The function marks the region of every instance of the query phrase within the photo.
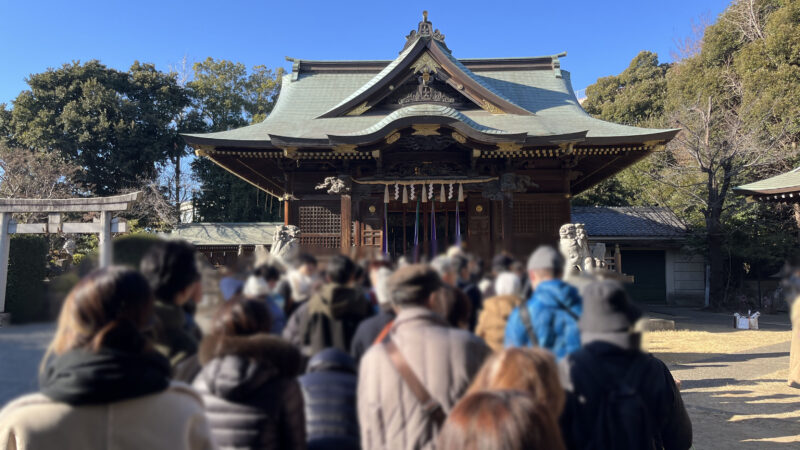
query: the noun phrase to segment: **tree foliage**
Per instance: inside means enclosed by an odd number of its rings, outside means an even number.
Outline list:
[[[192,92],[196,108],[205,122],[207,131],[224,131],[263,120],[274,105],[279,88],[282,68],[275,73],[264,66],[256,66],[249,74],[244,64],[209,58],[194,65],[194,79],[187,85]],[[263,192],[233,175],[206,158],[197,158],[191,166],[201,187],[194,200],[199,220],[230,222],[275,220],[281,210],[277,201],[268,199]]]
[[[152,179],[156,177],[159,163],[165,161],[177,145],[182,145],[174,119],[190,102],[187,92],[177,84],[174,74],[160,72],[151,64],[134,63],[127,72],[111,69],[95,60],[83,64],[75,62],[38,74],[31,75],[27,80],[30,89],[23,92],[14,100],[10,128],[14,140],[20,145],[36,151],[56,152],[83,169],[78,175],[78,180],[98,195],[111,195],[136,184],[140,178]]]
[[[665,67],[649,52],[641,52],[621,75],[601,79],[587,90],[586,110],[601,119],[633,125],[679,127],[683,130],[665,150],[608,180],[576,199],[585,203],[606,204],[634,204],[642,199],[670,207],[695,228],[711,269],[711,299],[716,306],[724,301],[733,277],[763,275],[774,269],[796,242],[789,209],[782,207],[749,205],[730,192],[734,186],[783,171],[797,164],[796,146],[800,119],[800,2],[788,0],[740,0],[734,2],[715,22],[706,28],[700,40],[674,64]]]

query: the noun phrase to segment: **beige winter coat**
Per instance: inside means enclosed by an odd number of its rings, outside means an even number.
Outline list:
[[[201,398],[187,385],[174,381],[167,390],[156,394],[108,404],[80,406],[73,406],[52,400],[41,394],[26,395],[8,404],[0,413],[0,450],[48,450],[52,449],[109,450],[136,450],[140,449],[189,450],[215,448],[209,431]]]
[[[481,339],[466,331],[449,327],[443,319],[428,309],[417,307],[402,309],[396,319],[390,335],[411,368],[429,392],[441,405],[447,414],[468,388],[473,377],[491,351]],[[434,449],[436,437],[439,431],[424,413],[421,406],[390,361],[382,345],[373,345],[361,359],[357,397],[362,449]]]
[[[495,352],[500,351],[504,348],[504,342],[505,330],[508,318],[515,307],[521,303],[521,299],[514,295],[502,295],[489,298],[483,302],[483,308],[479,316],[477,326],[475,331],[476,335],[482,338]]]
[[[792,334],[790,352],[789,385],[795,388],[800,388],[800,297],[792,303],[790,314],[790,318],[792,326]]]

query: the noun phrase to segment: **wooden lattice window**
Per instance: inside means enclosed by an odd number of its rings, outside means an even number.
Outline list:
[[[513,209],[513,232],[518,235],[527,235],[550,234],[556,232],[565,219],[563,215],[563,205],[558,203],[523,201],[515,201]]]
[[[334,211],[329,207],[317,205],[309,205],[305,206],[299,206],[298,210],[299,214],[299,226],[301,231],[300,240],[301,245],[311,247],[338,248],[341,244],[341,218],[339,213]]]
[[[331,233],[341,233],[341,218],[339,213],[333,211],[329,208],[325,206],[299,206],[299,226],[302,234]]]

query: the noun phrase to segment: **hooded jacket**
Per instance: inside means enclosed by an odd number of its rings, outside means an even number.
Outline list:
[[[275,449],[304,449],[306,445],[302,394],[296,379],[300,369],[300,354],[292,345],[278,337],[266,333],[247,336],[227,336],[215,335],[207,337],[201,344],[198,356],[203,367],[194,382],[194,386],[201,394],[205,403],[212,435],[220,448]]]
[[[498,295],[483,301],[483,308],[478,317],[478,323],[474,333],[480,337],[496,352],[503,349],[506,325],[509,317],[514,309],[520,304],[520,298],[515,295]]]
[[[414,373],[430,394],[441,406],[448,414],[465,391],[491,351],[480,338],[464,330],[449,327],[445,320],[431,310],[421,307],[406,307],[400,311],[394,323],[390,336]],[[440,430],[431,419],[391,362],[383,345],[372,345],[360,362],[357,398],[362,447],[366,449],[433,449]]]
[[[349,351],[353,337],[359,324],[372,314],[372,308],[360,290],[347,286],[334,283],[327,283],[309,301],[307,314],[300,322],[300,333],[304,354],[311,356],[326,348],[333,347],[345,352]]]
[[[307,373],[299,378],[304,397],[306,418],[306,427],[309,446],[324,442],[337,442],[336,449],[359,448],[359,432],[356,405],[357,374],[354,360],[344,352],[331,348],[318,353],[309,361]]]
[[[55,357],[49,361],[40,377],[41,393],[26,395],[8,404],[0,413],[0,449],[36,450],[59,449],[210,449],[214,447],[199,394],[186,385],[169,381],[170,368],[168,361],[158,354],[146,353],[129,353],[116,350],[102,349],[96,353],[83,350],[74,350]]]
[[[525,326],[520,315],[520,308],[524,307],[528,309],[532,324],[540,346],[552,352],[559,359],[581,347],[580,334],[577,321],[565,308],[569,308],[577,317],[582,315],[582,299],[575,288],[561,280],[555,279],[539,283],[530,299],[511,313],[506,326],[504,343],[505,347],[519,347],[532,345]]]

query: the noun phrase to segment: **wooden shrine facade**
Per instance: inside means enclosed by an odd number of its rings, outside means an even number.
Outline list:
[[[284,202],[286,224],[300,226],[302,246],[317,249],[383,248],[396,256],[409,253],[416,223],[421,251],[452,245],[459,230],[470,250],[487,257],[503,249],[522,256],[541,243],[556,243],[559,225],[570,221],[569,199],[665,145],[679,130],[634,128],[593,119],[581,108],[572,89],[568,73],[560,68],[561,54],[539,57],[480,59],[456,59],[425,14],[417,29],[411,31],[399,56],[391,61],[312,61],[293,59],[293,71],[284,77],[276,106],[264,122],[231,131],[184,136],[199,156],[206,157],[232,173]]]

